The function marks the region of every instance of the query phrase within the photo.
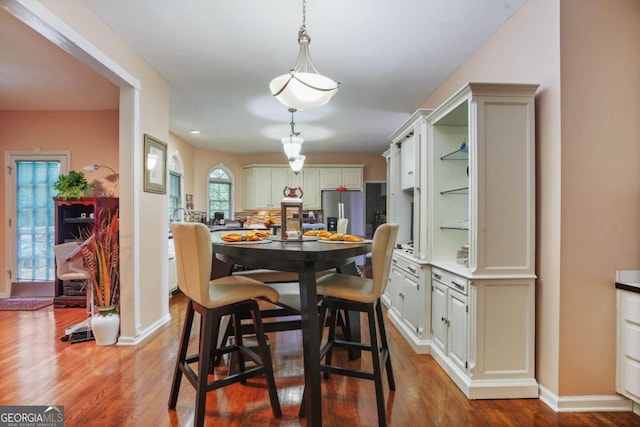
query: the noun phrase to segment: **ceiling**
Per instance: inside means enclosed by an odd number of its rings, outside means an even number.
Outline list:
[[[269,80],[291,69],[298,55],[297,33],[302,21],[301,0],[153,0],[82,0],[128,44],[169,81],[170,87],[170,131],[193,145],[233,153],[282,152],[280,138],[289,135],[291,116],[286,107],[271,96],[268,88]],[[314,110],[295,113],[296,129],[305,140],[302,153],[382,153],[388,146],[388,138],[434,89],[454,71],[527,0],[405,0],[383,1],[361,0],[309,0],[306,7],[306,27],[311,39],[310,52],[317,71],[340,82],[340,90],[329,104]],[[7,13],[0,10],[0,40],[11,43],[0,43],[0,110],[73,110],[118,108],[118,90],[111,83],[28,28]],[[201,130],[199,135],[191,135],[191,129]]]

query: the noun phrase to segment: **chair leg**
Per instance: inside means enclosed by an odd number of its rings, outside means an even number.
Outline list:
[[[325,358],[325,365],[331,365],[332,361],[333,344],[335,340],[335,332],[337,321],[337,308],[335,305],[331,304],[330,308],[330,312],[331,322],[329,326],[328,340],[327,344],[329,345]],[[329,378],[329,372],[324,372],[324,378],[327,379]]]
[[[373,372],[376,395],[378,418],[378,422],[380,427],[386,426],[386,419],[384,395],[382,383],[382,369],[380,357],[380,347],[378,343],[376,320],[376,315],[374,305],[370,304],[367,310],[368,319],[370,334],[371,351],[372,357]]]
[[[375,302],[376,306],[376,311],[378,322],[379,331],[382,344],[382,348],[386,351],[386,369],[388,382],[390,390],[395,390],[395,384],[390,353],[386,333],[386,328],[384,323],[384,319],[381,306],[380,300],[379,299]]]
[[[170,393],[170,397],[168,405],[169,409],[175,409],[179,392],[182,376],[183,374],[181,365],[185,362],[192,325],[194,317],[194,309],[191,301],[189,301],[187,305],[179,349],[175,366],[174,376]]]
[[[243,346],[243,340],[241,328],[241,317],[238,313],[234,313],[231,315],[231,319],[235,342],[235,345],[238,347]],[[235,369],[235,372],[245,372],[245,360],[244,356],[241,351],[233,351],[229,356],[232,362],[230,368],[230,372],[234,372],[233,369]],[[246,380],[242,378],[241,383],[245,385]]]
[[[267,385],[273,414],[276,418],[280,418],[282,414],[274,378],[272,362],[269,346],[267,344],[266,336],[261,318],[260,311],[257,302],[252,310],[252,315],[262,364],[264,368]],[[239,326],[236,330],[240,330]]]
[[[212,350],[212,329],[215,322],[215,317],[212,311],[204,309],[203,322],[204,326],[200,332],[200,351],[198,363],[198,372],[196,396],[196,404],[194,420],[194,426],[203,426],[205,415],[209,368],[209,363]]]

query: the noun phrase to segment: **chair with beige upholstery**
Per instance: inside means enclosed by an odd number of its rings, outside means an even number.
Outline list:
[[[273,415],[278,418],[282,415],[274,379],[270,352],[266,339],[257,299],[266,299],[273,302],[278,301],[278,292],[257,281],[248,278],[231,276],[210,280],[213,251],[209,229],[205,225],[198,223],[174,223],[171,227],[175,246],[178,284],[179,288],[189,299],[179,348],[168,407],[174,409],[176,405],[183,373],[196,390],[196,401],[194,425],[201,427],[204,423],[206,396],[207,392],[260,375],[265,375]],[[243,345],[242,335],[237,327],[235,334],[235,342],[228,345],[224,343],[218,345],[218,336],[221,317],[229,315],[235,318],[234,324],[240,325],[240,316],[249,312],[252,317],[260,355]],[[224,354],[236,354],[240,362],[238,372],[208,382],[208,377],[212,359]],[[186,355],[195,312],[200,314],[199,354]],[[244,362],[245,358],[254,362],[255,366],[247,368]],[[197,373],[190,365],[198,362]]]
[[[65,329],[65,335],[60,339],[63,341],[69,341],[73,343],[85,341],[93,339],[93,335],[91,331],[90,320],[93,309],[93,293],[91,288],[86,285],[90,284],[90,274],[84,264],[83,258],[80,252],[80,243],[76,241],[55,244],[53,248],[56,265],[56,277],[61,281],[73,281],[82,282],[82,288],[85,292],[86,299],[87,319],[79,323],[73,325]]]
[[[325,363],[320,365],[326,379],[331,373],[373,380],[375,385],[379,426],[386,426],[386,421],[382,375],[382,370],[386,367],[389,390],[395,390],[395,384],[393,375],[380,298],[385,289],[389,274],[392,254],[398,230],[398,224],[383,224],[376,229],[373,240],[372,257],[372,278],[340,274],[327,275],[317,280],[317,293],[324,296],[320,311],[322,325],[328,310],[332,319],[336,319],[336,310],[360,311],[367,314],[370,337],[369,344],[335,339],[336,323],[332,322],[329,327],[328,342],[320,349],[320,355]],[[332,354],[334,347],[365,350],[372,353],[373,372],[338,367],[332,365]]]

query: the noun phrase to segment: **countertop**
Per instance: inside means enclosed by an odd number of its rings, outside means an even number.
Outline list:
[[[615,285],[616,289],[624,290],[636,293],[640,293],[640,270],[616,270],[616,280]]]

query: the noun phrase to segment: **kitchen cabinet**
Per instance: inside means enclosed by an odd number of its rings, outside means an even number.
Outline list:
[[[168,241],[168,291],[170,295],[171,295],[178,291],[177,273],[176,264],[175,251],[175,247],[174,242],[171,236]]]
[[[286,186],[299,186],[300,181],[289,167],[245,167],[244,171],[245,185],[245,198],[244,209],[279,209],[283,196],[283,191]]]
[[[397,243],[402,244],[409,244],[413,253],[414,258],[425,261],[428,257],[426,239],[428,221],[427,212],[427,192],[422,187],[421,173],[427,164],[426,150],[427,124],[426,117],[434,110],[428,109],[419,109],[401,126],[390,136],[391,142],[388,157],[388,168],[389,178],[387,184],[388,197],[387,202],[387,221],[402,224],[398,232]]]
[[[310,168],[304,168],[300,173],[302,176],[302,188],[304,193],[303,198],[303,206],[305,210],[312,210],[310,209],[321,210],[320,170],[319,168],[308,167]]]
[[[442,355],[450,359],[453,364],[463,371],[468,370],[468,298],[466,292],[468,285],[466,280],[437,269],[432,268],[432,318],[431,322],[433,343]]]
[[[320,168],[320,186],[322,190],[334,190],[339,187],[343,187],[349,190],[363,191],[363,166],[357,165],[358,166],[346,167],[326,167]]]
[[[429,218],[427,250],[433,273],[449,274],[455,282],[463,285],[467,291],[456,290],[455,284],[447,290],[447,332],[446,351],[441,353],[435,345],[433,355],[469,398],[525,398],[538,396],[538,387],[535,377],[535,181],[535,85],[521,84],[483,84],[469,83],[427,116],[426,169],[421,184],[429,196],[425,216]],[[464,316],[468,317],[466,338],[455,330]]]
[[[417,160],[415,156],[415,135],[413,131],[411,131],[400,144],[401,160],[401,176],[400,181],[402,190],[411,190],[415,187],[416,177],[416,166]]]
[[[117,214],[120,199],[109,197],[83,197],[79,199],[68,199],[54,198],[55,245],[87,238],[106,216]],[[73,306],[86,306],[86,290],[82,284],[71,281],[63,282],[56,278],[55,284],[54,308]]]
[[[340,167],[319,165],[311,167],[305,167],[299,174],[295,174],[288,165],[245,165],[244,170],[244,210],[251,210],[261,209],[270,210],[279,209],[283,194],[283,190],[285,186],[302,187],[304,193],[303,198],[303,205],[305,210],[321,210],[321,190],[326,189],[334,190],[341,185],[350,190],[363,190],[363,165],[338,165]]]
[[[635,402],[636,413],[640,407],[640,364],[640,286],[621,286],[617,284],[616,294],[617,304],[617,358],[616,381],[616,391]]]
[[[386,154],[389,180],[388,221],[401,224],[397,242],[431,279],[428,298],[418,298],[418,313],[430,321],[427,350],[469,399],[537,397],[539,388],[535,376],[535,134],[535,93],[538,85],[468,83],[434,110],[418,110],[390,137],[391,145]],[[414,142],[414,187],[408,186],[408,178],[403,176],[403,145],[412,138]],[[389,317],[397,327],[398,310],[389,309]],[[394,290],[396,276],[392,276],[390,289]],[[385,298],[385,303],[394,306],[393,298]],[[403,334],[412,345],[412,336]]]
[[[389,318],[411,344],[416,352],[423,353],[428,353],[429,328],[427,323],[431,320],[426,318],[424,309],[425,299],[429,297],[428,266],[422,265],[409,257],[401,251],[394,251],[392,257],[388,283],[382,298],[383,303],[388,307]]]
[[[432,262],[442,264],[464,276],[473,275],[525,276],[535,279],[535,191],[534,173],[535,169],[534,98],[537,85],[501,84],[478,84],[470,83],[427,117],[429,133],[427,147],[429,160],[424,182],[431,201],[427,215],[431,217],[432,226],[430,243]],[[458,262],[458,251],[468,244],[468,262]]]

